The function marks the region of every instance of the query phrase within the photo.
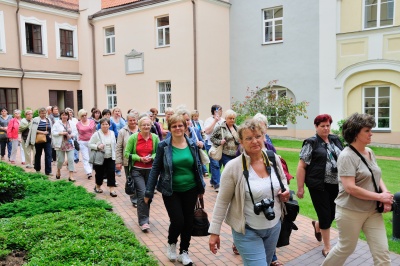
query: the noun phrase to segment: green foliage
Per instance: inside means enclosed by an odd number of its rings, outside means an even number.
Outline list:
[[[26,189],[25,194],[25,198],[21,200],[17,200],[13,202],[0,205],[0,218],[7,218],[17,216],[29,217],[40,214],[85,208],[97,207],[111,210],[112,206],[104,200],[95,200],[95,195],[91,193],[87,193],[86,189],[82,187],[78,187],[69,182],[64,181],[50,182],[46,180],[37,180],[36,182],[32,182]]]
[[[294,103],[293,99],[289,98],[286,96],[276,96],[277,91],[273,86],[278,80],[273,80],[266,87],[262,88],[255,87],[257,88],[255,90],[247,89],[247,94],[245,97],[244,101],[235,100],[231,107],[238,115],[236,119],[238,124],[240,124],[246,119],[252,117],[257,113],[261,113],[267,116],[269,124],[280,125],[287,125],[288,122],[295,124],[297,116],[303,116],[304,118],[308,118],[306,114],[306,108],[309,102],[303,101],[299,103]]]
[[[24,174],[24,172],[20,167],[12,166],[6,163],[0,162],[0,204],[6,202],[11,202],[16,199],[20,199],[24,197],[25,188],[27,179]]]
[[[92,209],[85,209],[38,215],[29,218],[17,217],[0,220],[0,247],[5,247],[11,249],[28,250],[28,263],[25,265],[159,265],[153,257],[149,256],[147,248],[141,245],[131,232],[125,227],[121,218],[115,214],[102,209],[90,208]]]
[[[342,133],[343,125],[346,120],[342,119],[337,122],[337,124],[339,128],[340,129],[333,129],[331,130],[333,134],[337,135],[343,144],[347,145],[347,144],[343,137]]]
[[[32,108],[28,107],[24,110],[21,110],[21,118],[26,118],[25,113],[26,110],[34,110]],[[33,117],[35,117],[34,115]]]

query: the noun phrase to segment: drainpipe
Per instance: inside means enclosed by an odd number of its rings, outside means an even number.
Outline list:
[[[197,84],[197,42],[196,35],[197,31],[196,24],[196,8],[195,1],[193,0],[191,0],[192,4],[193,16],[193,47],[194,71],[194,109],[196,110],[198,109],[197,104],[198,100],[197,93],[198,95]]]
[[[24,98],[24,94],[23,81],[25,73],[23,68],[22,67],[21,45],[20,32],[19,14],[20,4],[20,0],[17,0],[16,20],[17,28],[18,49],[19,65],[20,71],[21,69],[22,75],[20,80],[21,96],[21,109],[23,110],[25,109]]]
[[[93,65],[93,74],[94,92],[94,106],[97,107],[97,79],[96,60],[96,54],[95,35],[95,28],[93,22],[92,17],[89,17],[89,23],[91,27],[92,33],[92,47]]]

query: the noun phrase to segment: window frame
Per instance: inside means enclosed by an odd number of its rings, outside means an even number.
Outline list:
[[[366,98],[372,98],[370,97],[366,97],[366,89],[370,88],[374,88],[375,90],[374,100],[375,106],[373,107],[374,109],[374,115],[373,115],[375,119],[376,125],[372,130],[377,131],[384,131],[391,130],[392,118],[392,88],[391,86],[387,84],[388,85],[381,84],[383,85],[372,85],[368,86],[368,85],[362,87],[362,113],[366,113],[366,105],[365,107],[366,102]],[[379,127],[379,115],[378,108],[387,108],[385,107],[380,107],[379,104],[379,99],[382,98],[388,98],[389,100],[389,106],[387,107],[389,110],[389,126],[387,127]],[[389,96],[381,97],[379,97],[379,88],[389,88]],[[372,107],[367,107],[370,108]]]
[[[13,110],[18,109],[18,89],[16,88],[12,88],[0,87],[0,94],[4,93],[1,91],[4,91],[5,98],[5,102],[1,102],[1,97],[0,100],[0,106],[5,106],[9,112],[13,112],[9,110]],[[13,101],[11,100],[13,99],[8,99],[9,95],[8,94],[7,96],[7,91],[11,91],[11,93],[14,92],[14,94],[15,95],[10,95],[11,98],[14,96],[15,97],[15,101]]]
[[[2,10],[0,10],[0,53],[6,53],[6,41],[5,36],[6,36],[5,32],[4,19],[4,14]]]
[[[272,124],[271,121],[272,117],[278,117],[278,111],[276,111],[275,114],[275,116],[270,116],[272,115],[267,114],[268,123],[268,127],[271,128],[287,128],[287,124],[283,125],[277,124]],[[266,91],[267,95],[267,100],[268,98],[268,93],[270,93],[272,91],[276,91],[275,95],[276,95],[275,99],[278,99],[279,97],[279,91],[284,91],[285,93],[285,97],[287,97],[288,93],[288,89],[283,87],[278,87],[269,89]]]
[[[78,60],[78,33],[76,24],[75,26],[74,26],[67,23],[57,23],[56,21],[55,26],[56,46],[56,57],[57,59],[70,60]],[[62,56],[61,53],[61,41],[60,30],[63,30],[72,31],[72,38],[73,38],[72,42],[73,52],[73,56],[69,57],[70,56]]]
[[[283,14],[282,13],[282,17],[275,18],[275,16],[271,19],[265,19],[265,12],[270,10],[274,10],[280,8],[283,10],[283,6],[275,6],[277,7],[273,7],[262,9],[262,44],[266,44],[283,43],[284,38],[283,38],[284,18]],[[264,40],[266,39],[265,33],[266,25],[264,25],[268,22],[272,22],[273,37],[273,41],[268,41]],[[276,21],[281,21],[282,29],[282,35],[281,40],[276,40],[275,28],[276,26]]]
[[[158,105],[159,115],[164,115],[165,113],[165,109],[169,107],[172,107],[172,86],[171,81],[166,80],[164,81],[157,81],[157,87]],[[161,101],[161,95],[164,95],[165,102],[163,104]],[[161,91],[161,87],[162,83],[164,86],[164,91]],[[167,87],[166,86],[169,82],[169,91],[167,91]],[[169,94],[170,96],[170,100],[169,102],[167,101],[168,97]]]
[[[39,57],[43,57],[47,58],[48,56],[48,52],[47,31],[47,24],[46,20],[40,20],[34,17],[26,17],[21,15],[20,18],[20,27],[21,41],[22,51],[22,55],[27,56]],[[42,49],[42,53],[40,54],[32,53],[28,53],[27,51],[26,40],[25,23],[33,24],[41,26],[41,31]]]
[[[116,49],[115,48],[116,34],[115,30],[115,26],[108,26],[103,28],[104,38],[104,55],[111,55],[115,54]],[[114,30],[114,35],[107,36],[106,34],[106,30],[113,28]],[[108,53],[107,48],[107,43],[109,39],[110,41],[110,50]],[[111,49],[112,48],[114,49]]]
[[[162,15],[164,16],[159,16],[155,18],[156,28],[156,33],[155,31],[156,37],[156,47],[158,48],[169,47],[171,42],[170,39],[170,19],[169,21],[170,16],[168,15]],[[158,19],[164,18],[167,17],[168,17],[168,25],[162,26],[158,26]],[[159,38],[158,31],[161,30],[163,31],[163,44],[160,45],[159,42]],[[166,44],[166,29],[168,29],[168,36],[169,42],[170,43]]]
[[[112,109],[117,106],[117,93],[116,84],[107,84],[106,86],[105,84],[106,92],[106,104],[107,108],[111,110]],[[109,93],[109,89],[113,89],[112,88],[114,89],[112,93]],[[109,100],[111,96],[111,104],[110,106]],[[116,93],[113,93],[114,92]]]
[[[393,20],[391,25],[386,25],[382,26],[380,25],[381,21],[380,22],[381,10],[381,6],[382,0],[377,0],[377,12],[376,16],[377,18],[377,22],[375,27],[366,27],[366,20],[365,22],[366,16],[366,0],[362,0],[362,29],[365,30],[369,30],[382,28],[393,27],[395,22],[395,12],[396,4],[395,0],[393,0],[393,12],[392,17],[393,15]]]

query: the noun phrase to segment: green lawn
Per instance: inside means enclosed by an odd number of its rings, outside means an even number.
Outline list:
[[[399,178],[400,174],[399,161],[383,160],[378,160],[378,163],[382,170],[383,175],[383,179],[385,183],[389,190],[393,193],[400,192],[400,180]],[[309,217],[313,219],[318,219],[315,212],[307,189],[305,189],[306,192],[303,199],[298,200],[300,205],[300,213],[305,216]],[[389,241],[389,246],[390,250],[400,255],[400,241],[392,241],[392,213],[388,213],[384,215],[387,234]],[[288,165],[290,173],[294,176],[296,175],[296,170],[299,158],[299,152],[283,151],[279,151],[279,148],[277,150],[278,154],[282,156],[286,161]],[[273,140],[273,142],[276,147],[285,147],[292,148],[294,144],[290,143],[284,146],[275,145],[275,143],[284,144],[287,142],[293,142],[291,141],[281,141]],[[292,179],[290,186],[291,190],[297,191],[297,179]],[[365,236],[361,233],[359,237],[365,240]],[[336,229],[336,224],[334,221],[333,225]],[[379,148],[378,151],[381,149],[386,149],[384,148]],[[311,229],[311,223],[310,226]]]

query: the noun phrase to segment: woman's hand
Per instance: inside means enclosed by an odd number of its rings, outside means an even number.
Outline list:
[[[302,199],[304,196],[304,187],[300,188],[298,188],[298,190],[296,194],[299,199]]]
[[[220,250],[220,239],[219,235],[213,234],[211,234],[210,237],[209,241],[209,245],[210,251],[214,254],[216,254],[218,250],[219,248]]]
[[[204,144],[202,143],[204,142],[198,141],[197,142],[197,146],[201,149],[202,149]]]
[[[121,170],[122,166],[122,164],[120,163],[116,164],[115,166],[117,170]]]
[[[392,204],[393,202],[393,198],[394,198],[393,194],[392,194],[388,191],[384,191],[386,192],[379,193],[380,197],[379,201],[385,204]]]
[[[203,194],[198,194],[198,199],[203,199]]]
[[[148,205],[149,204],[151,203],[151,199],[147,197],[144,197],[144,203]]]
[[[280,190],[278,193],[278,195],[281,202],[287,202],[289,199],[290,195],[290,191],[288,190],[286,190],[286,191],[282,193]]]
[[[225,138],[224,140],[223,138],[220,142],[220,145],[224,145],[226,142]]]
[[[102,144],[100,144],[97,146],[98,150],[103,150],[105,145],[101,143]]]
[[[381,205],[380,206],[382,206],[382,204],[383,204],[383,206],[384,208],[383,208],[383,213],[387,213],[387,212],[390,212],[392,208],[392,204],[387,204],[386,202],[384,205],[383,203],[380,203]]]

